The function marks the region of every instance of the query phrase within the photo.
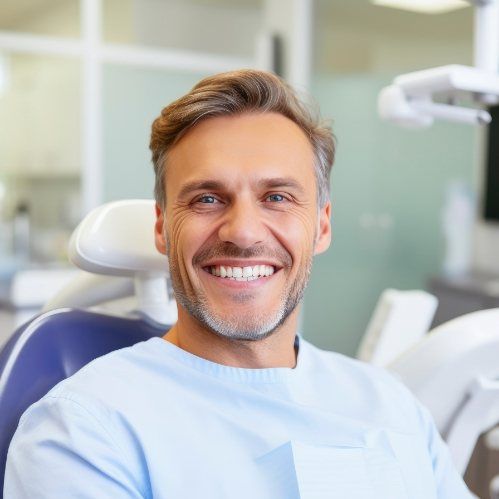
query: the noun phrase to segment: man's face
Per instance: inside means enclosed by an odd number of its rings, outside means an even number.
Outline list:
[[[157,208],[156,243],[159,250],[168,255],[172,281],[179,308],[179,316],[192,317],[205,328],[219,335],[235,339],[252,340],[264,338],[283,324],[301,299],[309,276],[313,254],[324,251],[330,243],[329,203],[318,211],[313,151],[307,138],[296,124],[279,114],[267,113],[213,118],[205,120],[188,132],[170,152],[167,167],[165,223],[163,214]]]

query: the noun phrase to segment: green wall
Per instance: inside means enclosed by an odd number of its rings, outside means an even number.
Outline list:
[[[316,258],[310,285],[306,295],[302,324],[304,336],[319,346],[348,354],[354,355],[380,294],[385,288],[410,289],[425,288],[428,277],[440,271],[443,252],[440,225],[440,217],[446,184],[453,179],[462,179],[471,186],[475,129],[465,125],[438,123],[426,130],[406,130],[381,121],[377,116],[376,103],[379,90],[390,82],[394,75],[361,74],[349,76],[315,75],[312,91],[313,96],[320,105],[322,117],[333,119],[333,127],[337,140],[337,156],[332,176],[333,242],[329,252]],[[362,226],[360,220],[367,213],[392,218],[392,228]]]

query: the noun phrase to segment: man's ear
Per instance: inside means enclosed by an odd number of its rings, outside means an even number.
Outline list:
[[[330,222],[331,210],[331,203],[329,200],[324,207],[320,209],[319,218],[319,222],[318,231],[315,243],[314,251],[314,255],[320,254],[328,249],[330,245],[332,236],[331,221]]]
[[[156,214],[156,220],[154,229],[155,243],[157,250],[161,253],[166,255],[166,244],[164,230],[164,213],[156,202],[155,208]]]

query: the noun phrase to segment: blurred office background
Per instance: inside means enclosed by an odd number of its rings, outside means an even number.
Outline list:
[[[319,346],[354,355],[381,291],[389,287],[404,289],[426,288],[430,279],[441,274],[444,255],[441,216],[448,186],[456,182],[470,191],[476,213],[473,243],[473,267],[494,276],[499,266],[489,248],[498,244],[499,229],[481,219],[480,200],[483,181],[484,131],[465,125],[438,123],[426,130],[408,131],[380,121],[376,111],[377,94],[396,74],[451,63],[472,64],[473,11],[471,7],[433,15],[375,6],[364,0],[49,0],[2,0],[0,7],[0,280],[4,285],[23,269],[59,269],[67,266],[65,250],[69,234],[84,213],[102,202],[123,198],[152,198],[153,175],[148,152],[149,127],[159,110],[207,74],[241,66],[274,67],[301,90],[308,91],[321,108],[323,118],[332,120],[338,148],[332,179],[333,239],[331,251],[317,258],[303,312],[303,334]],[[3,309],[16,307],[4,299]]]

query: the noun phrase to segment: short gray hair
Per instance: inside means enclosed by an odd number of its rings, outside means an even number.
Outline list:
[[[215,75],[203,79],[188,93],[165,107],[158,118],[153,122],[150,144],[155,175],[155,185],[154,192],[156,201],[162,210],[166,207],[165,184],[167,156],[172,147],[182,138],[184,134],[202,120],[225,115],[238,115],[248,112],[269,112],[281,114],[291,120],[299,126],[309,139],[315,156],[315,168],[319,207],[323,207],[329,198],[330,174],[334,160],[335,150],[334,138],[330,126],[319,121],[300,100],[293,89],[281,79],[272,73],[253,69],[245,69]]]

